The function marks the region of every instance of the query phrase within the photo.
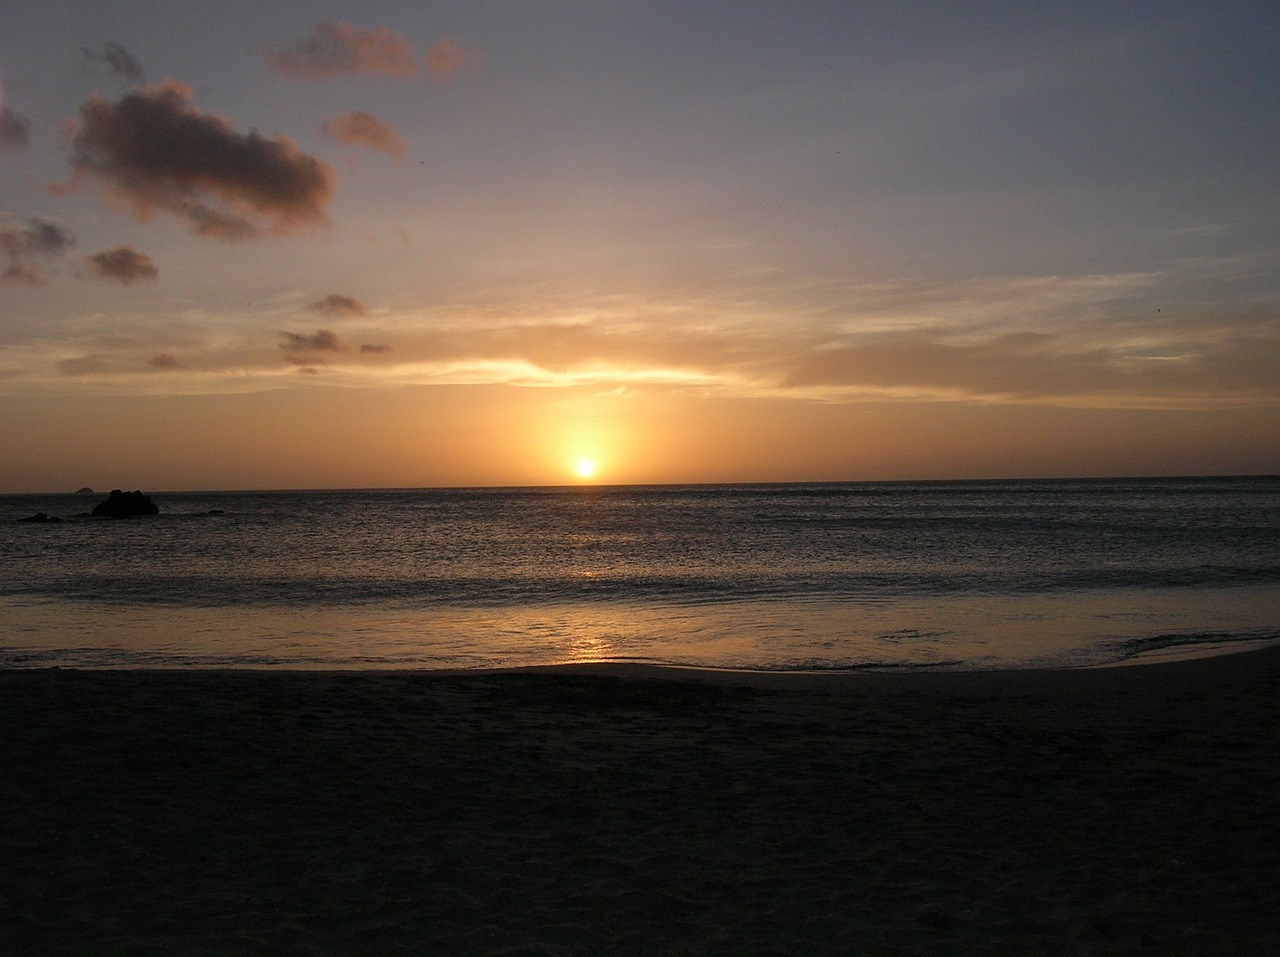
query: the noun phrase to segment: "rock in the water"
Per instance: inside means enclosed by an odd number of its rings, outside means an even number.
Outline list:
[[[64,520],[56,516],[51,516],[44,512],[40,512],[17,520],[23,522],[41,523],[54,522],[60,522]]]
[[[86,486],[78,489],[76,494],[93,494],[93,489]]]
[[[90,514],[94,517],[128,517],[159,514],[159,508],[149,498],[140,491],[123,491],[116,489],[111,491],[108,498],[94,507]]]

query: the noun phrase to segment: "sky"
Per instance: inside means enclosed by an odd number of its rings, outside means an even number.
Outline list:
[[[1280,6],[1269,2],[631,2],[126,2],[6,3],[0,40],[0,490],[414,487],[1280,473],[1280,32]]]

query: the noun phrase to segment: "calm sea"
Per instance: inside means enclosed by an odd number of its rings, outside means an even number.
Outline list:
[[[480,668],[598,660],[625,660],[750,669],[964,669],[1089,665],[1280,639],[1280,478],[1050,481],[527,489],[151,493],[162,514],[128,521],[77,518],[104,496],[0,496],[0,666]],[[15,521],[38,511],[65,517],[64,522],[38,524]]]

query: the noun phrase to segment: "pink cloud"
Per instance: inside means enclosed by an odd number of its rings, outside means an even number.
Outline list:
[[[420,71],[413,46],[387,27],[365,30],[348,24],[330,21],[317,22],[315,36],[299,41],[288,50],[270,51],[266,54],[267,63],[277,72],[296,79],[311,80],[360,74],[382,74],[400,77],[413,77]]]
[[[454,76],[477,67],[481,58],[479,51],[473,48],[463,48],[450,38],[444,38],[429,49],[426,55],[426,62],[433,80],[448,82]]]
[[[398,159],[403,158],[406,152],[406,145],[400,137],[391,123],[379,119],[361,110],[331,118],[325,125],[325,132],[334,139],[347,144],[364,146],[390,155]]]

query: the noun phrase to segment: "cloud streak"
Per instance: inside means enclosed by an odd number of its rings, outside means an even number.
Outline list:
[[[404,381],[547,385],[585,383],[666,383],[748,394],[842,402],[873,398],[1125,408],[1202,408],[1280,404],[1280,315],[1263,307],[1206,317],[1201,310],[1148,312],[1125,295],[1146,281],[1133,276],[1049,278],[955,283],[949,294],[935,283],[919,290],[914,283],[850,289],[844,306],[806,314],[803,294],[789,308],[763,288],[747,299],[623,303],[613,308],[535,319],[519,308],[456,315],[380,317],[379,330],[396,342],[394,365],[385,367]]]
[[[334,332],[319,328],[315,334],[309,335],[286,332],[281,334],[285,340],[280,347],[284,351],[292,353],[311,352],[311,353],[338,352],[346,351],[346,346]]]
[[[480,52],[472,48],[464,48],[451,38],[444,38],[429,49],[425,59],[431,77],[438,82],[449,82],[455,77],[477,67],[480,61]]]
[[[24,223],[14,222],[0,224],[0,281],[13,284],[39,285],[45,281],[47,264],[61,257],[76,244],[75,235],[68,229],[50,220],[34,217]]]
[[[342,22],[322,21],[316,24],[314,36],[299,41],[289,49],[266,52],[266,61],[271,68],[282,75],[301,80],[316,80],[355,75],[384,75],[410,79],[418,74],[419,66],[414,49],[406,40],[387,27],[363,29]]]
[[[105,279],[126,283],[156,279],[159,271],[150,257],[125,245],[121,245],[86,257],[85,266],[90,275]]]
[[[334,189],[334,172],[323,162],[303,152],[285,136],[265,138],[256,131],[241,134],[224,118],[201,112],[192,102],[190,87],[176,81],[167,80],[157,85],[134,90],[113,102],[94,95],[81,106],[69,158],[74,173],[70,182],[54,189],[66,193],[88,180],[96,182],[105,196],[128,207],[138,219],[148,219],[163,211],[179,218],[197,235],[228,241],[298,233],[329,225],[325,209]]]
[[[1280,355],[1276,351],[1277,337],[1241,334],[1177,350],[1133,350],[1120,343],[1093,344],[1063,334],[1019,333],[959,344],[921,333],[815,351],[797,358],[780,387],[785,391],[892,395],[898,397],[1033,402],[1068,405],[1152,407],[1258,401],[1280,404]]]
[[[397,159],[403,159],[408,148],[391,123],[381,120],[363,111],[356,111],[334,117],[326,122],[324,129],[327,135],[344,144],[362,146],[384,153]]]
[[[629,387],[837,403],[886,400],[1123,409],[1280,408],[1280,314],[1270,302],[1246,308],[1155,309],[1128,296],[1150,278],[1122,275],[974,280],[949,284],[908,282],[846,287],[841,295],[829,284],[762,284],[717,295],[621,298],[605,303],[523,295],[510,304],[441,305],[428,310],[378,314],[376,326],[351,308],[352,297],[329,294],[307,308],[344,323],[342,338],[331,328],[279,333],[264,341],[260,315],[175,340],[171,321],[147,327],[129,338],[76,337],[42,341],[43,361],[10,353],[10,392],[48,367],[129,389],[156,353],[177,354],[192,368],[192,388],[241,391],[277,383],[283,371],[321,372],[336,386],[377,383]],[[298,307],[280,306],[281,319]]]

